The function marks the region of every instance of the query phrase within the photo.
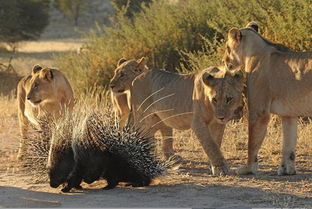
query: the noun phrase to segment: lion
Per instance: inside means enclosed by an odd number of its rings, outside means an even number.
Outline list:
[[[111,82],[112,91],[119,92],[130,91],[130,96],[131,112],[129,118],[133,125],[141,130],[144,135],[153,136],[158,129],[163,137],[162,149],[164,156],[168,158],[174,155],[172,133],[174,129],[183,130],[192,129],[203,147],[211,162],[213,175],[223,175],[229,172],[228,168],[220,148],[226,123],[234,117],[234,111],[242,106],[242,92],[244,88],[244,79],[243,74],[238,72],[234,73],[228,72],[222,67],[211,67],[200,72],[196,73],[183,75],[159,70],[149,70],[143,67],[145,64],[143,57],[139,60],[130,60],[125,62],[120,66]]]
[[[121,131],[122,129],[125,125],[129,116],[130,110],[129,100],[130,98],[129,91],[123,90],[125,91],[120,92],[116,92],[112,90],[114,88],[114,84],[110,83],[111,103],[112,101],[113,107],[118,116],[120,120],[120,127]],[[121,76],[118,73],[120,68],[119,68],[123,63],[127,61],[127,59],[123,58],[122,58],[118,61],[117,66],[115,70],[114,76],[111,80],[117,79],[117,75]],[[146,70],[147,70],[146,61],[145,59],[144,61],[144,65],[142,62],[142,67]],[[125,78],[123,74],[122,75],[121,73],[122,77],[118,77],[119,80]],[[135,74],[132,76],[136,76],[139,74]],[[129,79],[133,81],[134,78]]]
[[[47,122],[59,118],[67,110],[71,110],[74,104],[73,91],[67,79],[59,70],[50,68],[43,68],[39,65],[35,65],[32,70],[32,74],[24,77],[19,82],[17,88],[18,111],[18,115],[20,127],[20,132],[22,137],[20,141],[18,156],[18,160],[24,156],[26,149],[26,142],[29,123],[33,125],[38,129],[43,131],[43,122]]]
[[[234,69],[238,67],[244,67],[247,74],[247,98],[249,118],[248,119],[249,132],[248,143],[248,156],[247,165],[237,170],[238,174],[252,174],[257,172],[258,168],[258,153],[264,139],[270,118],[270,114],[276,114],[280,116],[282,121],[283,137],[282,159],[278,171],[278,175],[289,175],[296,174],[295,161],[295,149],[297,137],[297,116],[312,116],[312,52],[294,52],[280,44],[276,44],[266,39],[258,33],[253,28],[247,27],[241,29],[235,28],[229,29],[224,58],[225,65],[230,69]]]

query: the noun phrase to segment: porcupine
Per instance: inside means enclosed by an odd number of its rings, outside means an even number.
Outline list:
[[[72,135],[74,126],[74,122],[73,118],[77,118],[78,115],[72,118],[67,114],[64,119],[55,124],[52,129],[52,133],[48,157],[47,168],[51,187],[55,188],[62,184],[64,184],[67,180],[68,175],[70,174],[74,167],[75,163],[73,150],[71,146],[72,140]],[[81,182],[74,187],[79,188]]]
[[[93,113],[80,118],[79,120],[73,121],[74,125],[70,130],[73,130],[70,137],[64,137],[64,134],[58,135],[67,140],[60,140],[55,136],[52,141],[49,157],[49,168],[50,186],[56,187],[63,183],[68,183],[61,191],[68,192],[74,187],[78,187],[82,180],[89,184],[101,178],[107,179],[107,186],[103,189],[112,189],[120,182],[127,182],[133,186],[148,186],[153,178],[161,175],[166,172],[166,168],[170,165],[170,161],[164,162],[160,161],[154,153],[155,144],[153,139],[142,137],[139,131],[131,131],[129,127],[125,127],[121,135],[118,125],[114,121],[109,113],[105,114]],[[61,144],[63,152],[54,152],[55,148]],[[57,163],[57,159],[62,159]]]

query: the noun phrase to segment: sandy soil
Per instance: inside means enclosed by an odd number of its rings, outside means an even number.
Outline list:
[[[60,188],[54,189],[49,187],[48,182],[39,182],[34,180],[34,176],[22,171],[20,166],[16,159],[19,137],[18,125],[15,101],[4,97],[0,99],[0,207],[196,207],[215,208],[278,207],[312,207],[312,177],[311,162],[312,162],[310,133],[311,125],[306,129],[300,128],[301,138],[298,142],[297,164],[298,168],[298,175],[292,176],[277,176],[276,172],[280,155],[280,143],[278,127],[269,129],[267,142],[263,146],[260,159],[261,169],[260,174],[249,176],[238,176],[232,175],[224,177],[215,177],[211,176],[206,156],[195,138],[189,131],[183,132],[175,132],[175,148],[185,161],[178,170],[170,171],[168,175],[155,180],[151,186],[142,188],[126,187],[122,185],[115,189],[106,191],[100,189],[105,186],[105,181],[100,181],[90,185],[83,184],[84,190],[66,194],[60,193]],[[16,59],[12,62],[20,74],[26,74],[34,64],[53,65],[53,56],[62,54],[79,48],[82,42],[77,36],[76,30],[69,27],[65,28],[52,25],[46,31],[42,39],[37,42],[28,42],[22,44]],[[247,139],[246,122],[235,124],[230,124],[225,135],[223,149],[224,154],[233,170],[246,162],[247,149]],[[55,37],[51,36],[51,31],[63,31],[67,30],[66,37],[59,35]],[[9,55],[0,53],[0,59],[6,59]]]
[[[23,172],[16,159],[19,135],[18,137],[17,121],[16,114],[5,117],[5,123],[1,123],[0,140],[0,207],[201,207],[210,208],[275,207],[312,207],[311,175],[312,171],[298,161],[298,175],[292,176],[276,176],[277,166],[271,166],[262,163],[260,174],[249,176],[238,176],[232,175],[224,177],[211,177],[206,157],[199,145],[190,132],[176,132],[177,140],[174,148],[185,160],[179,169],[170,171],[168,175],[155,180],[151,186],[142,188],[127,187],[122,184],[115,189],[107,191],[101,189],[106,183],[103,179],[90,185],[82,184],[84,190],[80,191],[76,190],[68,194],[61,193],[60,188],[54,189],[49,187],[48,182],[37,181],[33,175]],[[229,158],[226,153],[227,158],[233,169],[242,164],[245,159]]]

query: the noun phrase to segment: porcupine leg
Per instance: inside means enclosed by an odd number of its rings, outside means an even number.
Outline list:
[[[139,180],[141,181],[133,182],[131,185],[134,187],[140,187],[149,186],[151,182],[151,179],[149,178],[145,178],[143,179]]]
[[[82,181],[82,178],[77,176],[76,177],[69,179],[68,182],[67,186],[66,186],[60,191],[67,193],[65,192],[69,192],[72,188],[79,189],[83,189],[81,185],[80,185]]]
[[[108,185],[104,187],[103,190],[107,190],[115,188],[118,184],[119,182],[117,178],[111,175],[107,175],[109,176],[106,176],[107,184]]]
[[[73,170],[70,174],[68,179],[67,182],[67,186],[66,186],[60,191],[64,192],[68,192],[73,188],[81,189],[80,183],[82,182],[82,178],[79,174],[79,167],[80,166],[76,165]]]
[[[81,181],[82,183],[82,179],[81,177],[77,175],[78,176],[72,176],[69,180],[68,178],[68,182],[67,186],[66,186],[60,191],[65,192],[69,192],[72,188],[81,189],[83,188],[80,185]]]
[[[83,188],[80,184],[82,182],[82,178],[80,182],[80,183],[75,186],[74,188],[80,190],[84,189]]]
[[[118,184],[119,182],[118,181],[114,179],[115,180],[107,180],[107,184],[108,182],[107,186],[104,187],[103,190],[109,190],[115,188]]]

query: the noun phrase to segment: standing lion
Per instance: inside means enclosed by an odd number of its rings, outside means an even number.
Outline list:
[[[73,91],[68,81],[65,77],[59,70],[50,68],[43,68],[39,65],[35,65],[32,70],[32,74],[24,77],[19,81],[17,88],[18,114],[21,136],[18,155],[18,159],[20,159],[25,155],[27,135],[29,124],[33,125],[37,128],[43,130],[44,122],[50,122],[51,120],[58,119],[67,109],[72,110],[74,103]]]
[[[249,174],[256,173],[258,168],[258,153],[266,134],[271,113],[280,116],[282,123],[283,142],[282,151],[282,159],[278,171],[278,175],[291,175],[296,174],[295,161],[295,150],[297,138],[297,116],[312,116],[312,52],[295,52],[288,49],[280,44],[273,43],[262,36],[253,27],[249,26],[241,29],[235,28],[229,29],[224,58],[226,66],[230,69],[234,69],[238,67],[244,67],[247,74],[247,85],[248,117],[248,156],[247,165],[238,170],[238,174]]]
[[[244,78],[242,74],[238,72],[228,72],[222,67],[211,67],[197,73],[183,75],[159,70],[150,70],[145,68],[146,61],[145,57],[138,60],[127,60],[118,66],[112,79],[110,85],[113,92],[119,93],[130,91],[131,100],[130,98],[131,111],[129,120],[146,135],[152,136],[159,130],[163,138],[162,148],[164,156],[168,158],[174,154],[172,133],[174,129],[183,130],[192,129],[203,147],[211,162],[213,175],[228,174],[228,168],[220,148],[225,126],[227,122],[233,118],[236,110],[242,106],[242,94],[244,87]]]

